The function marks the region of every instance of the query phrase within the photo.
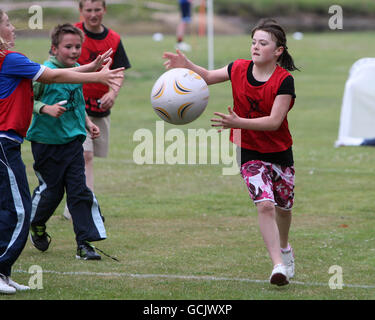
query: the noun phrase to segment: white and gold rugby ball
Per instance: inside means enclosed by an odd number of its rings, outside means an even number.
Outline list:
[[[187,124],[198,118],[204,111],[208,103],[209,95],[209,90],[207,85],[203,78],[196,73],[186,68],[174,68],[164,73],[158,78],[153,87],[151,93],[151,104],[156,114],[164,121],[177,125]]]

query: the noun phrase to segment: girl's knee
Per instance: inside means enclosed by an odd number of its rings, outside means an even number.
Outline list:
[[[275,213],[275,206],[273,202],[269,201],[261,201],[263,202],[259,202],[256,204],[257,208],[259,214],[265,214],[274,215]]]

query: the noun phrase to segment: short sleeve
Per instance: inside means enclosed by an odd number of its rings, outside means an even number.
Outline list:
[[[280,86],[279,91],[278,89],[277,95],[289,94],[290,95],[294,98],[296,97],[295,93],[294,80],[292,76],[290,75],[285,78]]]
[[[116,51],[113,59],[113,63],[111,67],[111,69],[114,69],[123,67],[126,69],[132,68],[131,67],[131,65],[126,53],[125,49],[122,43],[122,41],[121,40]]]
[[[45,67],[39,64],[32,61],[25,56],[21,54],[17,53],[11,53],[6,56],[3,65],[1,69],[1,73],[6,76],[14,77],[19,78],[24,78],[28,79],[37,80],[44,71]]]
[[[233,63],[232,61],[229,65],[228,63],[228,69],[227,67],[229,79],[231,79],[231,71],[232,69]]]

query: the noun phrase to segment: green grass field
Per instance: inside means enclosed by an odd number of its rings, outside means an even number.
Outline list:
[[[135,130],[146,128],[155,133],[155,123],[159,119],[151,108],[149,97],[153,83],[164,71],[161,58],[163,50],[172,50],[174,38],[169,36],[162,42],[152,42],[150,36],[125,38],[124,43],[133,68],[126,72],[127,79],[112,114],[110,157],[95,161],[96,194],[106,221],[108,239],[95,244],[101,249],[118,258],[120,263],[103,256],[101,262],[85,262],[74,259],[76,246],[71,222],[62,219],[63,204],[48,223],[48,231],[52,238],[50,249],[44,253],[38,252],[29,241],[14,268],[13,279],[27,284],[32,275],[28,273],[30,266],[39,265],[43,270],[43,289],[9,296],[0,296],[1,299],[216,299],[262,300],[267,299],[311,299],[315,300],[374,299],[375,237],[375,206],[372,195],[375,189],[374,149],[359,147],[333,148],[337,136],[343,91],[350,66],[359,58],[373,55],[375,48],[372,33],[346,33],[334,32],[319,34],[305,34],[303,41],[289,40],[290,51],[302,72],[294,72],[297,98],[295,105],[289,115],[289,123],[294,139],[296,178],[294,217],[290,237],[296,256],[296,276],[288,287],[277,288],[267,283],[272,266],[259,231],[255,207],[249,199],[245,185],[238,175],[224,176],[221,171],[226,165],[136,165],[133,161],[133,150],[140,143],[132,140]],[[249,58],[250,36],[215,37],[215,67],[223,66],[237,58]],[[214,111],[224,111],[231,102],[230,82],[210,87],[210,100],[206,111],[199,119],[189,125],[178,127],[186,133],[188,129],[210,129],[210,119]],[[18,39],[17,49],[38,62],[43,62],[47,55],[49,41],[45,39]],[[206,39],[190,38],[194,51],[188,56],[198,64],[207,66]],[[344,287],[334,290],[329,288],[329,268],[334,265],[342,266]],[[23,144],[23,156],[27,169],[31,191],[38,185],[33,172],[29,142]],[[175,127],[165,123],[165,132]]]

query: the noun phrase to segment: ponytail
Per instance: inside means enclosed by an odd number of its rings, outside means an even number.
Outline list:
[[[293,71],[297,70],[300,71],[295,65],[292,56],[289,54],[287,46],[285,46],[284,49],[283,53],[281,55],[278,60],[279,65],[285,69],[289,71]]]
[[[276,42],[276,47],[283,47],[283,52],[280,56],[277,62],[280,66],[289,71],[299,70],[295,65],[292,56],[288,53],[287,41],[285,32],[282,27],[278,24],[276,20],[272,19],[262,19],[252,30],[251,35],[253,38],[255,31],[261,30],[270,33]]]

